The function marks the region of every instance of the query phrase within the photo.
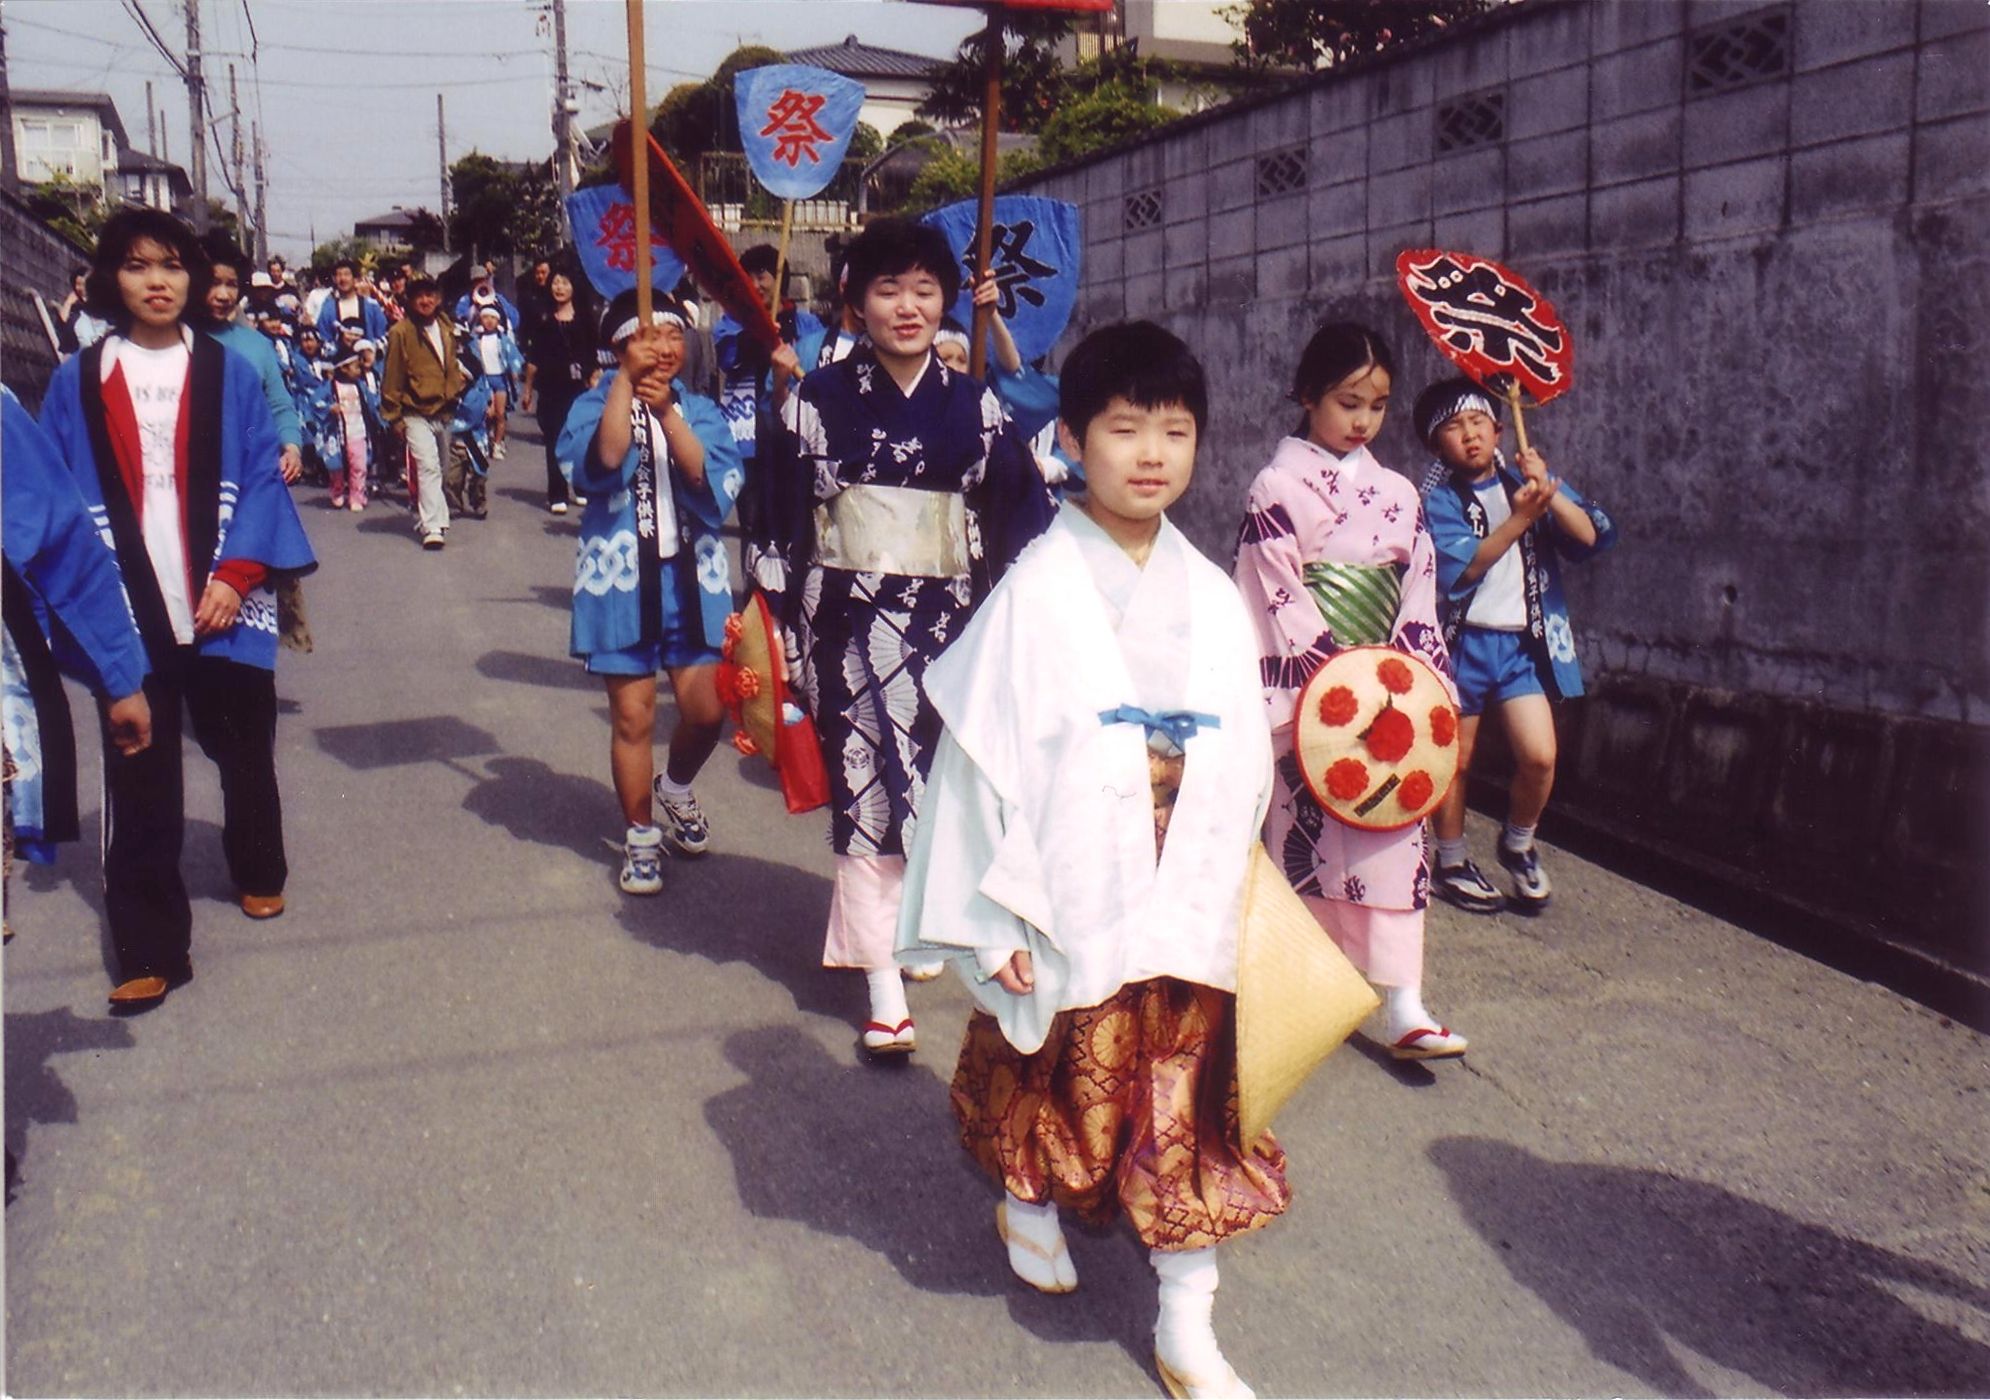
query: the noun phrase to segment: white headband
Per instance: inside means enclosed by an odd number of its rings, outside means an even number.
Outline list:
[[[957,344],[965,347],[969,345],[969,338],[966,332],[949,327],[943,327],[935,334],[935,344]]]
[[[680,312],[657,309],[652,311],[652,325],[675,325],[681,330],[688,330],[689,326]],[[633,315],[612,331],[608,338],[611,345],[618,344],[632,336],[638,328],[639,318]]]

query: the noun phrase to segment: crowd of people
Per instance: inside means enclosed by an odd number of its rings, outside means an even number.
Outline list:
[[[1241,894],[1259,846],[1381,997],[1387,1052],[1405,1060],[1456,1059],[1468,1043],[1424,1005],[1425,906],[1433,892],[1472,912],[1545,905],[1552,891],[1534,836],[1553,781],[1554,701],[1582,691],[1559,568],[1611,545],[1615,525],[1553,474],[1541,451],[1501,452],[1502,399],[1464,378],[1424,385],[1410,414],[1431,459],[1420,487],[1371,451],[1399,387],[1385,336],[1348,321],[1320,325],[1291,369],[1296,421],[1249,488],[1233,559],[1208,561],[1166,517],[1189,486],[1209,422],[1208,380],[1190,345],[1148,321],[1094,329],[1050,373],[1023,363],[996,317],[988,383],[970,377],[957,260],[934,228],[878,219],[839,252],[827,316],[779,300],[773,249],[749,248],[741,261],[779,311],[780,345],[765,347],[683,285],[642,320],[632,291],[596,312],[584,280],[554,258],[535,261],[514,305],[484,267],[446,315],[439,285],[408,266],[371,281],[342,261],[322,287],[297,287],[276,259],[263,272],[152,210],[113,217],[79,291],[76,344],[35,420],[5,401],[8,733],[12,823],[37,855],[76,830],[57,770],[61,667],[98,695],[106,765],[105,905],[118,961],[113,1009],[153,1007],[191,973],[189,907],[179,876],[182,711],[221,775],[227,862],[249,917],[282,914],[286,870],[274,762],[280,598],[315,563],[291,496],[316,478],[349,511],[401,489],[423,547],[442,549],[453,515],[485,509],[475,485],[505,451],[510,411],[535,412],[545,441],[548,510],[579,505],[570,650],[607,693],[608,768],[623,827],[621,890],[658,896],[669,857],[696,858],[718,839],[692,788],[724,732],[720,672],[740,627],[724,528],[740,519],[746,580],[775,621],[794,727],[819,743],[835,861],[821,963],[865,973],[870,1006],[858,1045],[878,1061],[918,1049],[907,985],[955,969],[975,1004],[951,1089],[960,1138],[1000,1191],[994,1229],[1017,1277],[1048,1294],[1077,1286],[1059,1215],[1129,1219],[1157,1273],[1156,1370],[1174,1395],[1249,1395],[1213,1334],[1217,1246],[1279,1216],[1290,1200],[1285,1154],[1268,1130],[1246,1140],[1238,1108],[1235,1015]],[[1463,837],[1464,772],[1433,819],[1386,831],[1336,821],[1300,771],[1294,729],[1305,684],[1330,657],[1373,646],[1427,665],[1459,707],[1456,740],[1467,767],[1484,716],[1499,715],[1518,764],[1497,852],[1510,897],[1472,862]],[[654,733],[659,685],[669,682],[677,714],[659,767]]]

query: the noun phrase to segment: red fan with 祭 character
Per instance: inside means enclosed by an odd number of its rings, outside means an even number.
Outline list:
[[[1346,649],[1324,662],[1301,691],[1295,712],[1295,749],[1307,788],[1325,812],[1347,825],[1370,831],[1396,830],[1420,821],[1441,803],[1457,773],[1459,714],[1442,679],[1421,659],[1380,645]]]
[[[1508,399],[1521,451],[1528,447],[1522,413],[1522,391],[1538,407],[1567,391],[1573,384],[1573,340],[1552,304],[1514,271],[1497,262],[1464,252],[1423,249],[1400,252],[1396,262],[1398,287],[1430,338],[1467,376]]]

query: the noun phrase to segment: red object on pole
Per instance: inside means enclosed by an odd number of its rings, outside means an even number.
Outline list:
[[[618,175],[624,188],[636,193],[640,178],[648,196],[635,198],[637,220],[655,219],[665,241],[683,260],[693,279],[744,327],[745,331],[770,349],[780,344],[780,333],[767,304],[703,204],[654,138],[644,131],[648,160],[642,163],[632,158],[633,122],[618,123],[611,141]],[[638,290],[649,287],[647,274],[639,274]],[[638,236],[638,247],[647,255],[647,238]]]

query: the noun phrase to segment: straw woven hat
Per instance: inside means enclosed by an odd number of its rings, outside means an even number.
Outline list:
[[[1444,684],[1422,659],[1381,645],[1343,650],[1319,667],[1302,690],[1295,711],[1295,749],[1309,793],[1329,815],[1349,826],[1374,831],[1397,830],[1419,822],[1442,801],[1457,773],[1459,715]]]
[[[1237,1070],[1242,1140],[1248,1145],[1269,1127],[1274,1115],[1325,1057],[1380,1005],[1376,994],[1321,926],[1264,849],[1254,843],[1240,918],[1236,1007]]]
[[[738,726],[734,744],[744,752],[758,752],[775,761],[780,693],[776,668],[781,645],[763,596],[755,591],[743,611],[729,618],[716,680],[721,698]],[[739,743],[739,734],[746,735],[747,743]]]

